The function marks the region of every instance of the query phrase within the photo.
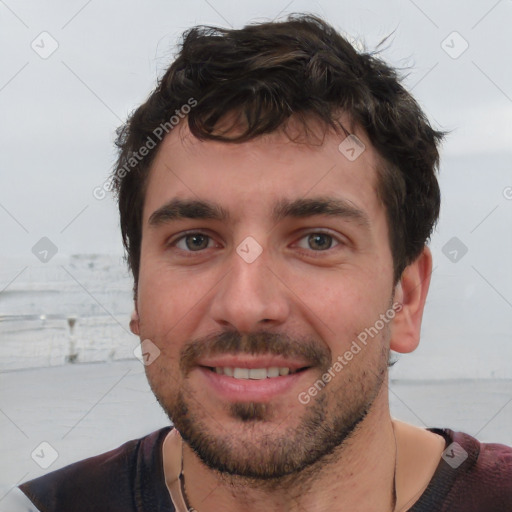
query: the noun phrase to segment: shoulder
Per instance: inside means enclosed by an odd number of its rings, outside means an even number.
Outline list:
[[[468,434],[461,432],[452,432],[452,442],[455,455],[457,452],[457,445],[461,447],[464,451],[459,457],[464,458],[472,453],[476,455],[475,461],[467,468],[466,475],[472,475],[471,479],[483,478],[482,483],[487,483],[494,482],[510,492],[512,492],[512,447],[498,443],[485,443],[480,441]],[[449,444],[446,451],[451,448]],[[461,460],[461,466],[465,461]]]
[[[454,432],[448,429],[431,429],[437,433],[443,435],[447,441],[447,446],[443,454],[440,464],[445,482],[450,482],[450,489],[445,501],[446,510],[463,510],[469,512],[490,512],[508,510],[512,510],[512,447],[497,443],[484,443],[479,441],[471,435],[461,432]]]
[[[496,443],[479,443],[480,447],[479,456],[473,470],[475,476],[481,483],[482,488],[487,486],[492,489],[494,495],[508,498],[507,504],[512,507],[512,447]]]
[[[41,512],[50,512],[59,510],[70,510],[70,503],[76,512],[93,510],[97,511],[126,512],[135,510],[134,503],[137,484],[140,479],[141,468],[153,466],[155,447],[160,445],[169,430],[169,426],[142,438],[129,441],[115,449],[77,462],[22,484],[18,486]]]

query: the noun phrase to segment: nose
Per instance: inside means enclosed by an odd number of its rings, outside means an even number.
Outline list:
[[[228,327],[236,329],[243,334],[266,327],[271,327],[283,324],[289,316],[290,307],[288,290],[281,280],[277,277],[277,273],[264,250],[256,260],[250,263],[242,258],[235,250],[228,263],[229,271],[218,284],[215,295],[212,299],[210,312],[213,320],[224,328]]]

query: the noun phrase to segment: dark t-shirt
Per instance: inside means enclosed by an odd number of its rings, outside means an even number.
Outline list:
[[[114,450],[73,464],[20,485],[23,492],[41,512],[175,512],[164,478],[162,444],[171,427],[166,427],[142,438],[130,441]],[[501,444],[481,443],[470,435],[448,429],[428,429],[445,438],[447,447],[427,488],[411,508],[409,512],[512,512],[512,448]]]

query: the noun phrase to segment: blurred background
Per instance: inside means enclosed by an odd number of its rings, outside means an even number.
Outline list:
[[[12,484],[85,456],[103,451],[166,423],[144,380],[144,368],[134,354],[138,341],[129,331],[132,282],[124,262],[116,208],[110,194],[99,200],[92,192],[104,184],[115,160],[114,131],[148,95],[173,58],[182,32],[196,23],[239,28],[247,23],[282,18],[293,12],[314,12],[349,36],[355,46],[373,50],[384,37],[391,35],[380,56],[403,71],[405,86],[412,91],[436,129],[450,130],[443,148],[439,179],[442,193],[441,218],[431,243],[434,267],[420,345],[414,353],[403,356],[391,371],[392,410],[404,420],[421,425],[458,427],[480,438],[512,444],[512,103],[512,2],[508,0],[451,1],[401,0],[322,1],[272,0],[245,3],[226,0],[154,1],[70,0],[49,2],[0,0],[0,42],[2,49],[0,79],[0,222],[2,237],[0,248],[0,424],[2,430],[0,480]]]

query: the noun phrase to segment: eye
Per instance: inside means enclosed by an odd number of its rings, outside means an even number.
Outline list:
[[[313,232],[315,233],[310,233],[301,238],[300,240],[306,240],[306,247],[305,247],[299,243],[299,247],[306,249],[312,249],[316,252],[325,251],[339,245],[339,241],[333,236],[327,233],[321,232]],[[333,242],[337,243],[333,246]]]
[[[211,247],[210,242],[213,243],[213,239],[209,236],[203,233],[199,232],[191,232],[180,237],[170,244],[172,246],[176,246],[177,248],[186,252],[198,252],[202,250]]]

